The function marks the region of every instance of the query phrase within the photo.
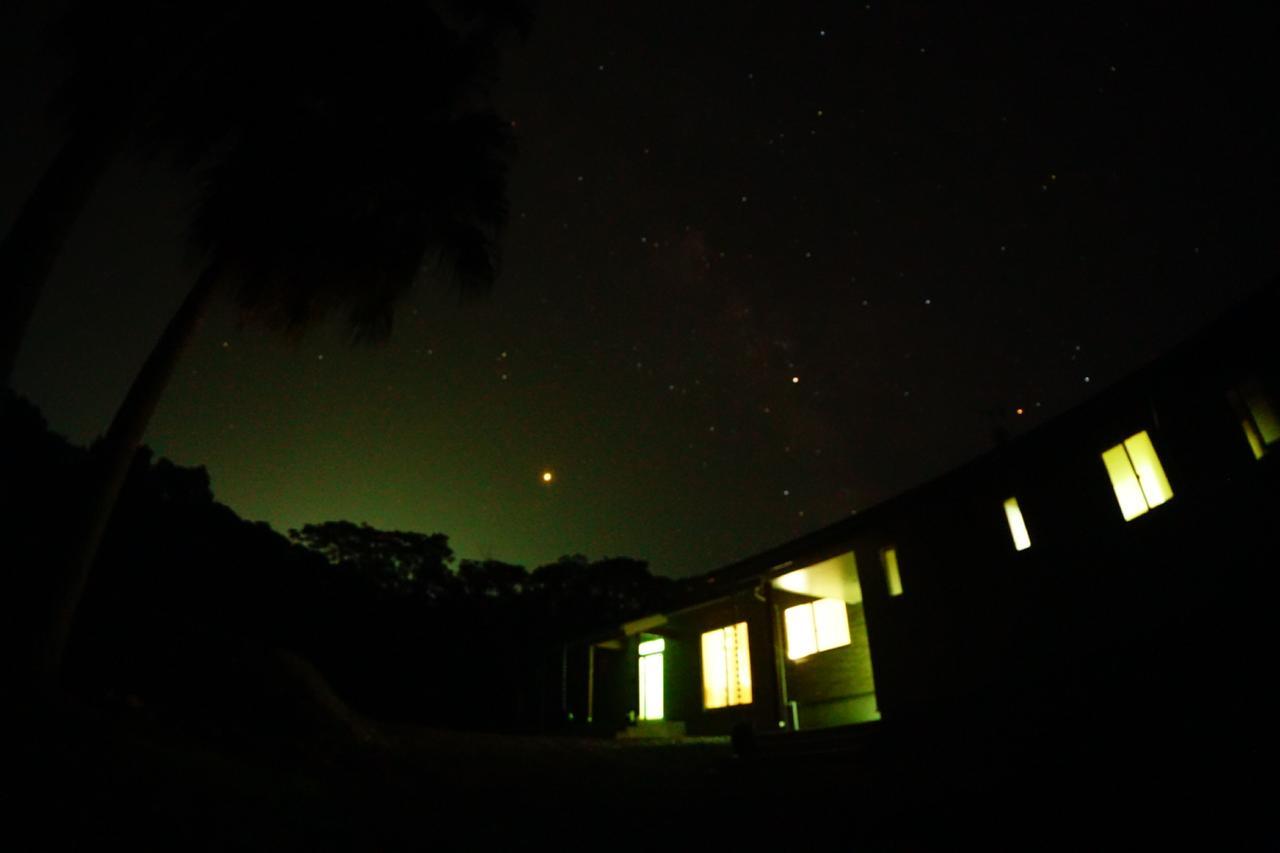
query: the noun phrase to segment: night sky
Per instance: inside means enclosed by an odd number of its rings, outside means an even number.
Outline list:
[[[490,296],[462,304],[448,288],[421,288],[398,310],[392,340],[381,348],[352,348],[336,322],[293,342],[241,324],[228,304],[212,315],[182,364],[149,430],[147,444],[182,465],[207,465],[218,500],[279,530],[336,518],[449,535],[459,555],[537,565],[567,553],[645,557],[659,574],[693,575],[838,520],[990,449],[998,429],[1015,435],[1069,408],[1166,349],[1279,272],[1275,17],[1249,4],[1176,3],[1024,4],[914,3],[624,4],[563,0],[544,4],[529,41],[508,56],[498,102],[519,136],[502,275]],[[111,173],[81,222],[42,302],[13,380],[60,432],[80,443],[100,434],[194,273],[182,262],[188,191],[164,170],[124,161]],[[35,32],[57,4],[18,1],[0,12],[0,227],[7,227],[59,140],[43,109],[62,69]]]

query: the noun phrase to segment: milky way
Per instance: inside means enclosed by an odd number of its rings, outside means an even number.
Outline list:
[[[280,529],[336,518],[449,534],[461,555],[536,564],[569,552],[649,558],[657,572],[680,575],[707,570],[866,508],[1064,410],[1158,353],[1277,273],[1275,115],[1261,82],[1275,77],[1274,19],[1233,19],[1211,4],[1111,4],[995,16],[931,4],[645,4],[628,7],[568,0],[546,4],[528,42],[509,53],[498,102],[519,137],[502,277],[490,297],[461,305],[445,288],[421,287],[397,314],[393,340],[383,349],[351,349],[334,327],[288,342],[240,325],[228,307],[209,320],[158,412],[147,441],[180,463],[208,465],[219,500]],[[137,365],[191,278],[179,251],[187,196],[173,176],[123,163],[92,205],[50,287],[14,381],[44,409],[54,428],[85,442],[104,427]],[[40,14],[27,9],[4,32],[13,69],[1,90],[22,131],[3,137],[2,221],[7,223],[57,141],[36,110],[58,64],[17,34]]]

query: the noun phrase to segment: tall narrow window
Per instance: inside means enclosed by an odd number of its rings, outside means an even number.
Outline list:
[[[704,706],[710,709],[752,703],[752,689],[747,630],[747,622],[740,622],[733,625],[707,632],[702,635],[702,655],[704,690]]]
[[[1255,458],[1260,459],[1267,452],[1268,446],[1280,439],[1280,417],[1277,416],[1276,407],[1271,397],[1256,379],[1251,378],[1227,394],[1238,417]]]
[[[639,661],[639,715],[641,720],[662,720],[664,715],[663,688],[663,660],[665,648],[665,640],[659,637],[640,642],[638,647]]]
[[[1169,500],[1174,495],[1147,432],[1143,431],[1127,438],[1122,444],[1116,445],[1102,453],[1102,459],[1109,476],[1124,519],[1128,521]]]
[[[893,545],[880,550],[880,555],[885,574],[888,591],[891,596],[899,596],[903,594],[903,590],[896,549]]]
[[[822,599],[788,608],[784,612],[788,652],[788,657],[794,661],[818,652],[847,645],[851,642],[847,609],[844,601],[836,599]]]
[[[1021,511],[1016,497],[1010,497],[1004,501],[1003,507],[1016,550],[1021,551],[1031,548],[1031,540]]]

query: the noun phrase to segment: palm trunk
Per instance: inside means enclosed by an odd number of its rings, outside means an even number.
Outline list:
[[[174,43],[159,57],[152,76],[124,83],[110,100],[86,107],[52,164],[48,167],[0,245],[0,383],[11,388],[13,369],[41,292],[73,226],[111,162],[123,148],[140,113],[164,90],[180,79],[209,52],[220,36],[234,25],[236,18],[230,15],[191,35],[189,41]]]
[[[59,573],[59,584],[46,636],[42,641],[40,673],[47,690],[56,687],[75,616],[91,567],[114,507],[151,418],[181,355],[193,338],[207,312],[217,280],[217,271],[210,267],[201,275],[167,326],[142,367],[104,437],[94,449],[93,471],[88,489],[68,531],[66,550],[52,568]]]
[[[85,120],[68,138],[25,202],[11,228],[0,243],[0,382],[10,387],[14,364],[43,287],[75,223],[106,169],[121,148],[127,132],[128,110],[121,108],[116,115],[105,114],[94,120]]]

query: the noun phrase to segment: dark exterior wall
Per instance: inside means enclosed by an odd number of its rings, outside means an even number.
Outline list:
[[[638,690],[638,665],[634,642],[624,642],[619,643],[620,649],[597,646],[595,650],[594,704],[592,722],[602,730],[617,730],[626,725],[636,704],[634,695]]]
[[[1268,525],[1245,522],[1263,506],[1276,507],[1275,450],[1263,461],[1254,460],[1226,397],[1238,371],[1195,371],[1187,378],[1177,375],[1158,376],[1132,390],[1130,397],[1074,420],[1071,435],[921,493],[855,546],[861,568],[874,559],[882,542],[897,542],[905,595],[890,599],[879,573],[862,572],[881,708],[885,714],[1005,702],[1012,685],[1031,685],[1044,704],[1095,711],[1128,682],[1106,674],[1116,669],[1144,670],[1173,707],[1204,683],[1205,647],[1217,644],[1217,667],[1234,655],[1216,642],[1236,628],[1191,617],[1205,608],[1204,570],[1232,561],[1246,566],[1277,550]],[[1123,521],[1099,454],[1143,428],[1149,432],[1175,495],[1170,501],[1129,522]],[[1033,540],[1030,551],[1015,552],[1000,506],[1008,495],[1017,495]],[[1254,375],[1274,376],[1246,358]]]
[[[1219,340],[1211,358],[1186,357],[1057,424],[1045,441],[1014,448],[968,470],[925,487],[850,532],[847,540],[858,558],[880,706],[885,715],[1004,702],[1013,684],[1036,684],[1044,702],[1069,707],[1107,705],[1104,697],[1121,686],[1106,674],[1115,659],[1138,669],[1143,658],[1164,660],[1162,683],[1172,707],[1204,680],[1205,646],[1215,644],[1194,614],[1205,606],[1204,571],[1228,562],[1246,566],[1277,553],[1268,525],[1246,522],[1264,506],[1276,507],[1276,448],[1262,461],[1255,460],[1225,393],[1247,375],[1255,376],[1279,400],[1274,355],[1256,350],[1256,335],[1249,347]],[[1171,501],[1129,522],[1122,520],[1100,454],[1144,428],[1150,435],[1175,494]],[[1017,495],[1032,538],[1031,550],[1016,552],[1002,512],[1002,501]],[[897,546],[905,595],[889,597],[878,558],[879,548],[891,543]],[[1215,624],[1209,630],[1215,638],[1235,634],[1235,626]],[[1219,642],[1218,667],[1231,656]]]
[[[767,604],[750,588],[688,612],[679,614],[655,632],[666,637],[668,651],[675,650],[671,658],[665,662],[666,672],[667,719],[684,721],[689,734],[728,734],[736,723],[746,722],[761,730],[777,727],[780,716],[772,631]],[[717,709],[704,709],[701,652],[701,637],[704,632],[747,621],[753,700],[750,704]]]
[[[778,651],[785,662],[785,699],[796,703],[799,728],[804,729],[860,722],[876,718],[875,685],[871,652],[866,626],[864,607],[860,604],[846,605],[850,634],[850,645],[818,652],[800,660],[786,658],[785,631]],[[808,597],[775,590],[776,613],[779,625],[785,625],[783,612],[786,608],[814,600]]]
[[[1185,714],[1189,695],[1208,696],[1190,703],[1256,715],[1274,656],[1271,607],[1277,599],[1275,518],[1280,518],[1280,444],[1255,461],[1226,393],[1252,375],[1280,402],[1280,374],[1272,327],[1280,313],[1280,291],[1273,290],[1268,302],[1067,415],[961,469],[843,523],[777,548],[705,579],[751,584],[777,573],[784,562],[796,569],[852,549],[857,560],[869,643],[864,650],[820,653],[804,663],[783,663],[791,699],[816,706],[851,695],[869,661],[880,711],[887,720],[925,714],[1061,714],[1072,720],[1104,717],[1142,706],[1149,725]],[[688,721],[690,732],[727,732],[738,719],[766,728],[786,718],[778,688],[768,608],[748,588],[679,615],[657,632],[668,636],[668,717]],[[707,712],[702,707],[700,632],[743,620],[749,623],[755,697],[752,705]],[[1100,453],[1140,430],[1148,430],[1175,495],[1170,501],[1127,523],[1120,514]],[[1032,539],[1031,550],[1015,552],[1001,505],[1008,496],[1017,496]],[[889,597],[878,553],[890,544],[898,550],[904,596]]]

